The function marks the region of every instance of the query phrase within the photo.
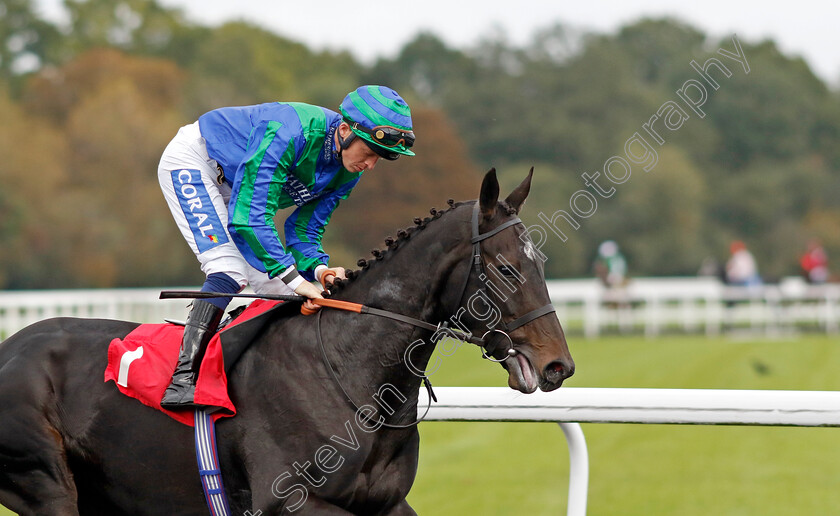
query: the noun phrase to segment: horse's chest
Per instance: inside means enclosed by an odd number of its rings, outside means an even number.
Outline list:
[[[263,453],[250,454],[252,474],[257,473],[258,483],[266,488],[255,487],[253,477],[250,486],[256,495],[255,501],[262,507],[275,504],[285,507],[298,505],[316,507],[320,502],[335,505],[356,514],[373,514],[382,513],[405,498],[416,473],[417,455],[416,437],[396,434],[384,429],[367,433],[348,420],[329,425],[333,432],[313,432],[306,434],[279,431],[277,435],[287,435],[290,439],[281,439],[273,453],[263,447]],[[270,491],[271,496],[259,496]]]
[[[413,439],[406,441],[389,441],[387,432],[381,430],[375,433],[358,435],[358,428],[354,440],[351,433],[334,434],[309,447],[315,450],[310,457],[304,457],[292,463],[290,471],[294,476],[285,481],[288,485],[294,482],[306,489],[309,495],[336,505],[356,514],[372,514],[383,513],[406,497],[416,474],[417,464],[416,446],[412,443]]]

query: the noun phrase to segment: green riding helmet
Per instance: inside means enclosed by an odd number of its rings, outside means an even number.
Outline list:
[[[395,160],[401,155],[415,156],[410,149],[414,145],[415,138],[409,106],[397,92],[385,86],[367,85],[358,88],[346,96],[339,108],[345,122],[350,125],[352,133],[340,142],[341,150],[345,149],[355,137],[359,137],[379,156],[388,160]]]

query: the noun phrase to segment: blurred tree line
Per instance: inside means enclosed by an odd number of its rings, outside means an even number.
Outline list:
[[[181,126],[218,106],[296,99],[336,109],[344,95],[362,83],[387,84],[401,93],[411,104],[418,136],[417,157],[384,164],[369,173],[339,210],[324,238],[334,263],[349,266],[430,207],[444,207],[447,198],[475,199],[483,170],[495,165],[505,188],[516,186],[531,165],[536,166],[535,184],[523,217],[528,224],[538,223],[537,214],[569,209],[570,196],[585,187],[581,174],[602,170],[606,158],[624,153],[624,143],[689,79],[700,79],[690,62],[704,63],[718,48],[733,49],[730,38],[715,42],[693,27],[674,20],[642,20],[611,34],[589,34],[560,25],[546,27],[525,46],[516,47],[501,34],[492,34],[467,49],[452,49],[433,34],[419,34],[395,57],[364,66],[347,53],[313,51],[301,44],[241,21],[214,27],[199,26],[152,0],[64,0],[70,21],[65,28],[41,19],[29,0],[0,0],[0,182],[0,289],[171,285],[201,283],[198,265],[175,228],[156,183],[159,154]],[[647,174],[637,167],[611,198],[599,199],[598,210],[564,241],[551,234],[543,247],[548,277],[588,276],[596,247],[604,239],[616,239],[628,258],[631,275],[694,275],[705,257],[725,260],[730,239],[743,239],[756,255],[762,274],[769,279],[797,273],[797,259],[809,239],[817,236],[840,262],[840,99],[800,59],[783,55],[772,41],[741,43],[751,69],[748,75],[733,60],[729,79],[718,75],[720,89],[709,91],[705,118],[692,116],[657,149],[659,163]]]

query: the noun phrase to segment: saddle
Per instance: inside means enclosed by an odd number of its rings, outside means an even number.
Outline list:
[[[193,427],[195,423],[193,411],[171,411],[161,408],[160,401],[174,371],[184,329],[182,325],[171,323],[159,324],[142,324],[124,338],[111,340],[108,351],[108,362],[104,377],[105,382],[114,381],[120,392],[164,413],[184,424]],[[222,417],[233,417],[237,411],[228,395],[227,386],[227,376],[245,351],[271,320],[301,311],[299,303],[292,303],[259,299],[251,303],[218,332],[209,343],[201,364],[195,394],[195,402],[209,407],[208,412],[214,421]]]

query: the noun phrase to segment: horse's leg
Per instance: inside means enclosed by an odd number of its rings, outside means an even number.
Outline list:
[[[76,487],[65,459],[61,438],[57,432],[42,421],[40,425],[15,419],[2,418],[3,422],[0,426],[0,486],[0,504],[16,512],[21,516],[42,515],[78,516]]]
[[[0,503],[23,516],[44,515],[78,516],[76,485],[67,462],[63,437],[50,421],[57,421],[56,409],[47,402],[54,388],[46,377],[31,374],[38,368],[24,368],[16,370],[7,363],[0,376]]]

